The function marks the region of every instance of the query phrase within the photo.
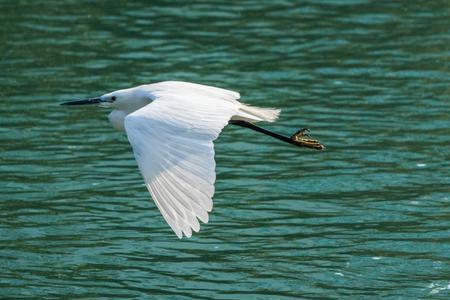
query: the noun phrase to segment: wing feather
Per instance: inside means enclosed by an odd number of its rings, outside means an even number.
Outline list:
[[[240,96],[235,92],[193,84],[183,83],[166,82],[147,86],[152,103],[128,115],[125,119],[125,128],[137,162],[147,187],[152,197],[165,220],[178,237],[190,237],[193,231],[198,232],[200,228],[199,220],[206,224],[209,220],[208,215],[213,206],[214,184],[216,180],[213,142],[230,119],[238,112],[240,104],[237,100]]]

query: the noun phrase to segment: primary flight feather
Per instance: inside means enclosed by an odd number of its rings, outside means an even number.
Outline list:
[[[208,223],[208,215],[213,206],[214,185],[216,177],[213,142],[227,124],[232,123],[258,131],[295,145],[319,149],[323,149],[322,145],[316,141],[305,137],[305,130],[299,131],[290,138],[279,135],[251,124],[260,121],[274,122],[280,113],[280,109],[252,107],[239,102],[239,93],[219,88],[191,83],[175,81],[167,81],[111,92],[97,98],[62,103],[66,105],[93,104],[98,103],[102,106],[115,108],[108,116],[112,126],[119,130],[125,130],[146,186],[162,215],[171,228],[179,238],[192,236],[192,231],[198,232],[200,228],[199,220]]]

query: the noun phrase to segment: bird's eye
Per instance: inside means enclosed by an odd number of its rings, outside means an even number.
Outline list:
[[[113,101],[115,101],[116,100],[116,96],[112,96],[111,99]]]

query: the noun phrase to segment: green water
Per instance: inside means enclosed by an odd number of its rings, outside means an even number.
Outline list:
[[[319,1],[170,2],[86,1],[0,1],[0,298],[70,299],[124,298],[217,299],[386,299],[448,299],[450,295],[450,7],[449,1]],[[214,209],[209,223],[190,239],[178,240],[160,215],[143,184],[126,137],[112,129],[106,119],[107,110],[93,107],[71,109],[59,106],[59,102],[98,95],[117,89],[164,80],[185,80],[238,90],[247,104],[283,108],[280,120],[266,127],[288,134],[305,126],[329,148],[324,152],[294,148],[241,128],[226,128],[216,143],[217,177]]]

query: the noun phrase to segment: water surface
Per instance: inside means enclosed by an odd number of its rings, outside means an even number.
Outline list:
[[[197,1],[175,4],[169,1],[136,2],[46,1],[3,1],[0,5],[0,189],[0,298],[92,298],[251,299],[336,298],[447,299],[450,295],[450,96],[450,7],[448,1],[346,1],[242,1],[238,3]],[[63,101],[99,95],[112,90],[163,80],[185,80],[239,90],[245,103],[284,109],[278,123],[266,126],[288,135],[303,127],[312,128],[312,134],[327,145],[327,151],[298,150],[242,128],[226,128],[216,143],[217,177],[214,209],[208,224],[190,239],[178,240],[161,217],[144,186],[125,136],[111,129],[106,119],[107,110],[92,107],[71,109],[57,105]]]

